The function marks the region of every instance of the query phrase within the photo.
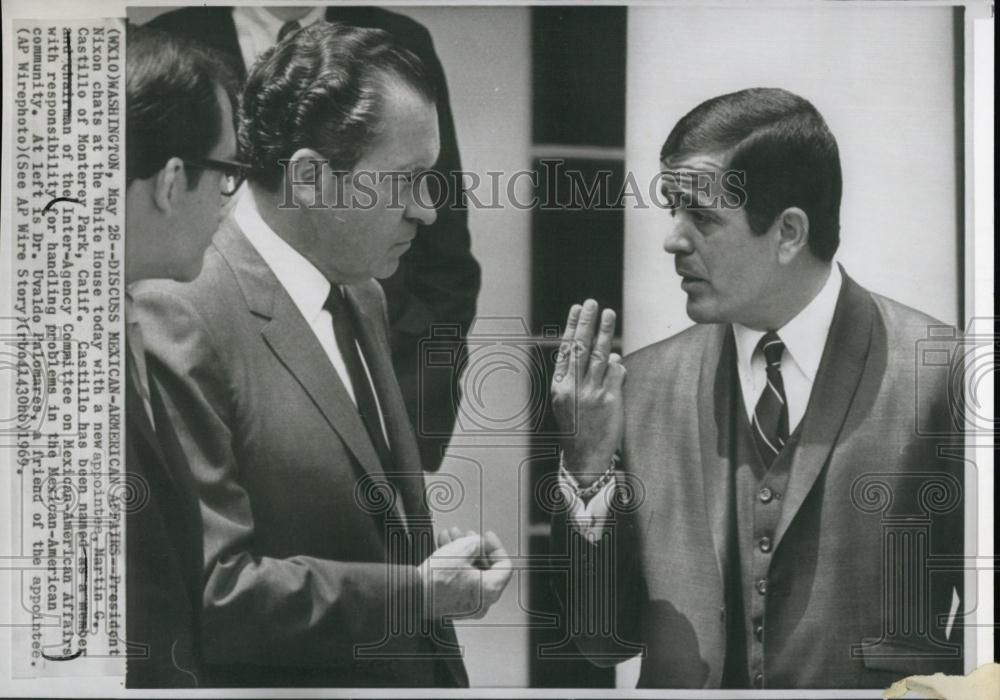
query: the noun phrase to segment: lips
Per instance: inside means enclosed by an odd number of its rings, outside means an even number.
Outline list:
[[[703,278],[699,277],[686,271],[681,270],[677,270],[677,272],[682,278],[682,283],[705,282],[707,281]]]

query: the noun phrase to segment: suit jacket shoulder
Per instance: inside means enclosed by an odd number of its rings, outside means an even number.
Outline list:
[[[946,329],[954,331],[953,327],[923,312],[889,298],[873,292],[868,292],[873,300],[890,338],[914,342],[918,339],[927,337],[929,329],[933,328]]]
[[[696,324],[666,339],[653,343],[631,353],[624,358],[624,363],[628,372],[626,382],[636,379],[644,379],[654,377],[662,377],[666,371],[673,376],[697,376],[706,353],[714,349],[720,349],[728,327],[722,324]]]
[[[137,313],[144,328],[165,325],[178,331],[184,330],[193,324],[201,326],[209,334],[225,338],[234,326],[243,322],[233,310],[248,307],[254,290],[246,288],[247,275],[239,276],[234,267],[243,263],[268,281],[270,287],[277,285],[277,281],[263,260],[231,219],[226,219],[204,256],[202,271],[195,280],[183,283],[170,280],[150,280],[137,283],[133,293]],[[243,260],[234,260],[224,250],[239,247]],[[216,348],[224,348],[226,343],[215,343]],[[161,333],[162,329],[156,328],[155,333]]]

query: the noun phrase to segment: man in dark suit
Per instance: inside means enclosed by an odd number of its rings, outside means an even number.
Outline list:
[[[462,339],[475,314],[480,282],[480,267],[472,255],[462,188],[449,174],[462,171],[444,71],[436,54],[430,34],[419,22],[378,7],[337,6],[325,7],[240,7],[191,7],[168,12],[151,20],[151,26],[201,41],[228,57],[233,70],[243,79],[261,53],[294,30],[322,20],[389,31],[402,46],[419,56],[436,91],[441,149],[436,169],[445,175],[452,192],[431,192],[426,200],[439,202],[436,221],[419,225],[410,250],[401,259],[396,273],[380,281],[388,302],[392,359],[410,420],[416,428],[423,469],[434,471],[439,467],[455,421],[455,398],[458,394],[457,377],[449,378],[438,372],[420,376],[420,341],[430,336],[435,324],[461,329],[453,334],[457,347],[465,348]],[[430,179],[429,185],[438,186],[441,180]]]
[[[907,674],[961,671],[961,570],[931,570],[930,556],[962,553],[962,462],[944,458],[932,433],[950,433],[947,377],[919,371],[918,342],[941,324],[928,316],[860,287],[833,260],[839,241],[841,174],[837,144],[818,111],[805,99],[779,89],[751,89],[711,99],[694,109],[675,126],[662,148],[663,188],[676,224],[663,245],[674,257],[694,327],[622,359],[609,351],[616,315],[590,301],[571,310],[553,384],[553,399],[563,429],[577,428],[564,445],[562,477],[567,509],[554,521],[554,553],[573,562],[562,595],[579,649],[598,664],[645,652],[639,683],[642,687],[880,688]],[[918,399],[933,430],[916,431]]]
[[[232,86],[215,66],[215,60],[189,42],[148,28],[129,29],[126,67],[127,159],[125,278],[128,285],[147,278],[194,279],[201,268],[202,256],[219,221],[224,193],[233,191],[236,147]],[[136,497],[126,510],[126,622],[129,651],[126,680],[128,687],[189,687],[199,685],[198,624],[201,590],[201,522],[188,468],[155,385],[149,378],[143,344],[143,328],[134,315],[130,296],[126,292],[126,469]]]
[[[440,150],[434,91],[422,62],[382,31],[318,22],[295,33],[265,54],[248,77],[241,106],[240,140],[249,186],[209,248],[202,273],[192,284],[149,283],[135,293],[140,317],[152,330],[146,338],[152,365],[194,476],[204,522],[202,649],[212,684],[259,686],[464,686],[468,681],[449,618],[485,613],[510,580],[510,564],[496,535],[439,536],[436,551],[418,452],[390,360],[385,298],[375,279],[392,275],[420,225],[434,223],[420,174],[433,166]]]

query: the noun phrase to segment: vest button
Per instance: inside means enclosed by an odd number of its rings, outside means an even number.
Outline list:
[[[755,688],[760,689],[764,687],[764,677],[762,673],[758,673],[754,676],[753,683]]]
[[[772,542],[770,538],[765,536],[759,540],[759,547],[761,552],[765,553],[769,553],[772,548]]]
[[[759,579],[756,583],[756,589],[759,594],[765,595],[767,591],[767,579]]]
[[[764,629],[763,625],[758,623],[754,627],[753,632],[754,636],[758,641],[762,643],[764,634]]]
[[[773,499],[774,495],[773,491],[767,487],[762,487],[759,491],[759,500],[763,503],[767,504]]]

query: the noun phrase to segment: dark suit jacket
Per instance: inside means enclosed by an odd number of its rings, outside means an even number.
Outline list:
[[[905,675],[938,671],[960,672],[962,631],[959,620],[948,641],[943,628],[955,588],[962,594],[961,571],[926,573],[928,560],[905,549],[912,544],[935,556],[962,552],[961,461],[939,455],[940,438],[922,438],[915,431],[918,399],[936,426],[948,429],[946,372],[926,372],[917,362],[918,341],[939,321],[865,290],[846,276],[803,423],[777,528],[767,577],[763,669],[766,688],[883,687]],[[725,662],[727,601],[725,586],[735,554],[732,451],[733,421],[747,419],[733,392],[740,392],[730,325],[699,325],[626,357],[624,462],[630,503],[619,505],[600,545],[590,546],[558,516],[554,523],[554,553],[574,562],[569,584],[557,588],[577,626],[576,644],[594,661],[608,664],[645,650],[639,684],[643,687],[719,687]],[[615,636],[586,627],[589,584],[598,600],[614,602]]]
[[[204,586],[202,598],[202,651],[214,685],[420,686],[468,684],[451,628],[424,629],[419,623],[419,585],[414,560],[388,555],[398,541],[386,536],[386,518],[406,537],[426,537],[429,531],[418,452],[390,362],[382,290],[374,281],[346,288],[360,312],[360,340],[385,414],[398,496],[387,498],[376,482],[386,477],[356,408],[310,327],[262,258],[231,219],[225,222],[207,251],[201,276],[190,284],[162,282],[140,285],[134,293],[136,314],[143,324],[150,364],[196,481],[204,524]]]
[[[129,643],[126,682],[128,688],[197,687],[202,681],[198,649],[198,618],[201,590],[201,520],[190,474],[155,386],[151,385],[151,396],[159,437],[154,432],[129,370],[126,375],[126,481],[133,490],[134,500],[126,505],[126,638]]]
[[[460,327],[462,334],[454,334],[457,358],[465,343],[457,339],[464,336],[475,313],[481,278],[479,265],[471,253],[464,200],[460,208],[445,203],[437,210],[437,221],[429,227],[420,226],[410,249],[401,259],[399,269],[392,277],[381,282],[388,301],[393,362],[411,423],[419,429],[418,444],[424,469],[438,469],[456,417],[453,396],[458,396],[457,373],[433,372],[425,375],[420,386],[420,341],[430,336],[434,323]],[[410,18],[376,7],[330,6],[325,19],[355,26],[386,30],[425,63],[437,92],[441,153],[436,167],[445,174],[462,170],[445,75],[428,30]],[[244,66],[230,7],[192,7],[168,12],[153,19],[149,25],[200,41],[229,58],[232,69],[242,82],[249,68]],[[455,201],[455,192],[447,199]]]

